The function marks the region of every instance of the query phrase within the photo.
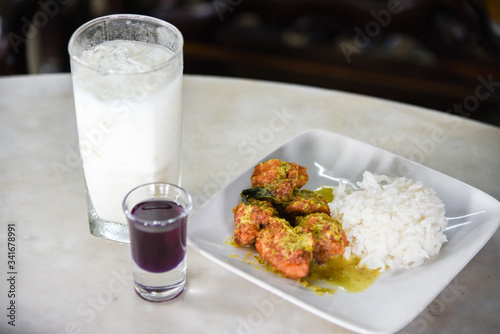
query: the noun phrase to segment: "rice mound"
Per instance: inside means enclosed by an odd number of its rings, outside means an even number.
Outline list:
[[[353,253],[361,258],[360,265],[364,265],[370,269],[377,269],[381,271],[414,268],[422,264],[425,260],[438,253],[447,239],[443,232],[447,225],[444,205],[433,189],[426,186],[421,181],[415,182],[407,177],[391,178],[386,176],[373,174],[367,171],[363,175],[363,180],[357,183],[360,189],[355,189],[342,181],[334,190],[334,199],[330,206],[332,216],[341,222],[350,243],[346,248],[344,257],[349,259]]]

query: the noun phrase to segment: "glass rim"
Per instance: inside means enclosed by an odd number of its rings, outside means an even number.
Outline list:
[[[105,73],[110,74],[133,75],[149,73],[153,72],[165,67],[175,59],[182,53],[184,42],[183,35],[177,27],[170,23],[161,19],[145,15],[131,14],[112,14],[95,18],[83,24],[74,31],[69,40],[67,49],[71,59],[88,68]],[[107,21],[108,20],[129,20],[140,21],[157,24],[170,29],[173,30],[179,39],[179,46],[175,52],[173,52],[172,56],[158,65],[151,69],[143,71],[133,72],[110,70],[103,71],[97,66],[90,65],[88,62],[82,60],[80,56],[75,55],[73,51],[76,38],[83,33],[83,31],[90,27],[99,23]]]
[[[188,217],[192,210],[193,206],[193,201],[191,195],[183,188],[177,185],[171,183],[163,182],[152,182],[144,184],[138,186],[129,191],[122,202],[122,209],[125,214],[126,218],[132,221],[140,224],[144,226],[157,226],[161,227],[169,225],[177,221]],[[182,204],[183,211],[181,214],[173,218],[161,220],[137,219],[131,212],[127,207],[127,200],[132,193],[141,188],[149,187],[155,185],[160,185],[168,187],[173,187],[181,191],[186,198],[187,204],[185,208]],[[147,199],[145,199],[137,203],[138,204],[146,200],[159,200],[163,199],[159,197],[157,198],[151,196]],[[172,202],[176,202],[173,199]]]

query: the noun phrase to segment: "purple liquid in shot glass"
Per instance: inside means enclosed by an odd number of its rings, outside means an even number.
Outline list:
[[[132,254],[132,258],[138,266],[144,270],[155,273],[161,273],[174,269],[184,259],[186,250],[187,226],[187,216],[164,226],[148,226],[136,221],[130,221],[130,238]],[[175,218],[180,216],[184,213],[184,209],[176,203],[168,200],[155,200],[138,203],[131,211],[131,215],[138,220],[158,221],[162,221]]]

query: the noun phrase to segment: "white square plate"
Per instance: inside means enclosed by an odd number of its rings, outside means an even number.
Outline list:
[[[487,242],[496,230],[500,222],[500,203],[494,198],[479,190],[441,173],[370,145],[330,132],[319,130],[311,130],[298,135],[269,155],[263,161],[274,158],[296,163],[308,168],[309,181],[304,188],[312,190],[325,185],[337,185],[340,178],[354,184],[362,179],[364,170],[393,177],[404,176],[421,181],[434,189],[445,203],[446,216],[451,219],[446,233],[448,241],[437,255],[415,269],[399,272],[385,272],[365,291],[358,293],[337,292],[331,295],[319,296],[295,281],[286,279],[265,270],[261,270],[243,261],[249,248],[236,248],[225,243],[234,230],[233,208],[239,203],[241,190],[251,187],[250,177],[254,168],[246,171],[212,198],[190,219],[188,237],[189,245],[210,259],[250,281],[327,320],[354,331],[368,333],[385,333],[397,331],[413,320],[447,285]],[[230,256],[236,254],[240,257]]]

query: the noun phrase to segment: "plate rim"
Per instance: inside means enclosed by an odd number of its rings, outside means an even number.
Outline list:
[[[391,155],[420,168],[432,171],[441,177],[457,182],[475,192],[479,192],[482,196],[486,196],[496,205],[499,212],[495,222],[491,224],[482,243],[468,259],[443,282],[445,282],[436,292],[431,300],[423,304],[416,314],[407,316],[401,320],[399,326],[385,326],[385,328],[376,328],[361,324],[355,324],[332,315],[307,303],[299,298],[292,296],[267,282],[250,274],[227,262],[225,262],[199,245],[196,241],[191,238],[188,230],[187,243],[191,247],[205,257],[252,283],[294,304],[311,313],[339,326],[356,332],[377,334],[381,333],[394,332],[402,329],[418,316],[469,263],[486,244],[491,238],[500,225],[500,201],[491,195],[462,181],[452,177],[444,173],[389,151],[357,139],[334,132],[322,129],[309,129],[298,133],[282,143],[255,163],[239,174],[225,186],[214,194],[200,206],[190,219],[201,215],[208,205],[222,193],[226,191],[233,185],[234,181],[253,170],[257,164],[270,158],[278,151],[289,145],[301,137],[318,135],[335,136],[341,137],[382,153]]]

